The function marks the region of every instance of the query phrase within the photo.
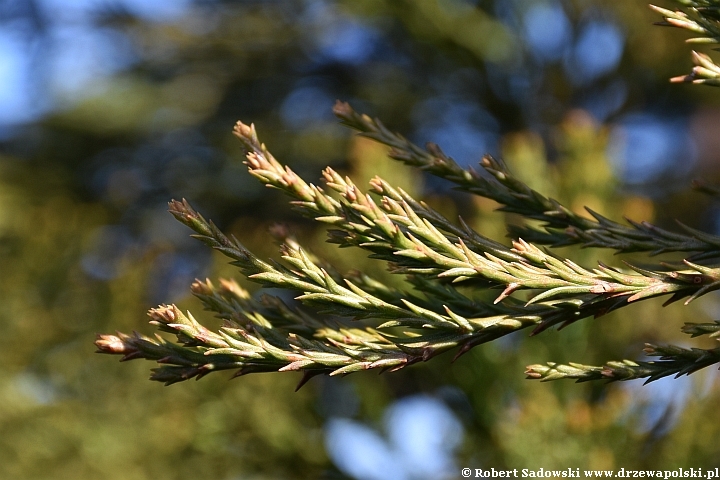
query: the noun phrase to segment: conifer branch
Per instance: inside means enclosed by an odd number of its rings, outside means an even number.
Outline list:
[[[529,312],[537,317],[539,331],[558,323],[568,324],[587,316],[599,316],[628,303],[653,296],[674,293],[673,301],[688,296],[692,299],[718,287],[718,271],[705,267],[695,266],[703,271],[658,273],[635,268],[641,275],[626,275],[604,266],[590,272],[567,260],[561,261],[522,241],[516,242],[514,250],[527,258],[528,262],[505,262],[489,254],[484,257],[469,253],[467,258],[474,258],[480,266],[468,266],[468,275],[480,275],[505,289],[492,305],[470,300],[449,286],[442,286],[424,278],[427,268],[414,272],[412,267],[406,267],[406,273],[416,273],[411,280],[421,292],[432,293],[427,301],[404,292],[382,289],[383,298],[375,296],[348,277],[345,281],[347,288],[340,285],[314,263],[299,245],[290,242],[283,246],[284,259],[296,269],[271,265],[258,259],[234,239],[230,240],[184,201],[171,203],[171,211],[178,219],[198,232],[196,237],[232,258],[249,279],[267,286],[294,290],[303,293],[297,299],[310,306],[328,308],[329,312],[359,319],[372,318],[401,320],[405,323],[391,323],[384,326],[411,326],[420,324],[434,328],[474,330],[471,319],[469,325],[450,309],[456,306],[478,318],[502,314],[528,316]],[[497,304],[522,287],[544,290],[525,304],[515,301],[506,306]],[[430,260],[437,260],[438,269],[451,260],[441,255],[429,254]],[[439,274],[438,278],[455,275],[453,263],[451,269]],[[545,268],[532,266],[531,261]],[[374,285],[364,276],[367,285]],[[442,305],[433,299],[442,300]],[[530,309],[534,304],[538,310]]]
[[[441,215],[399,189],[395,189],[378,177],[372,180],[373,193],[380,196],[379,203],[363,192],[348,178],[344,178],[329,168],[323,172],[326,184],[342,196],[337,200],[326,194],[322,188],[306,183],[289,168],[279,163],[259,141],[254,127],[238,123],[234,131],[249,150],[247,163],[250,173],[267,185],[281,190],[298,200],[293,202],[305,216],[333,225],[342,231],[332,233],[331,240],[343,246],[358,246],[374,253],[373,257],[391,261],[395,273],[426,275],[456,281],[481,278],[489,285],[506,289],[499,300],[518,289],[543,289],[530,303],[554,297],[589,293],[610,296],[627,296],[630,302],[644,298],[672,293],[674,302],[687,296],[692,300],[712,290],[720,288],[720,270],[686,262],[690,270],[662,272],[645,270],[630,266],[640,275],[627,275],[602,265],[590,272],[568,260],[561,260],[522,240],[515,241],[510,249],[479,234],[465,225],[463,229],[457,228]]]
[[[671,294],[666,304],[684,299],[686,304],[720,287],[720,267],[700,265],[696,261],[720,256],[720,238],[680,224],[685,233],[670,232],[645,222],[616,223],[588,209],[591,220],[534,190],[513,175],[503,161],[486,155],[481,162],[482,171],[461,167],[435,144],[420,148],[366,115],[357,114],[347,103],[338,102],[333,110],[342,122],[369,138],[391,147],[390,157],[455,183],[459,189],[498,201],[501,210],[542,222],[541,228],[511,227],[512,246],[506,246],[471,229],[461,218],[457,224],[378,177],[371,180],[368,193],[330,168],[323,170],[323,186],[308,184],[290,168],[279,163],[259,140],[254,127],[238,122],[233,131],[246,147],[248,172],[265,185],[283,191],[300,214],[330,226],[329,241],[343,247],[357,247],[370,252],[370,257],[388,262],[391,272],[404,275],[411,291],[391,287],[361,272],[339,273],[333,266],[303,249],[293,238],[280,231],[282,262],[264,261],[197,213],[186,200],[170,202],[170,213],[195,232],[194,237],[227,256],[245,277],[259,284],[292,292],[299,304],[289,304],[271,294],[255,298],[232,280],[195,281],[190,290],[223,324],[213,331],[171,304],[149,310],[150,324],[176,337],[176,342],[138,334],[97,335],[98,353],[121,355],[121,361],[142,358],[160,363],[150,378],[167,385],[221,370],[236,370],[235,376],[268,371],[303,371],[299,387],[316,374],[343,375],[362,370],[395,371],[455,348],[456,358],[476,346],[530,327],[534,335],[556,325],[561,329],[581,319],[601,316],[639,300]],[[527,366],[527,377],[544,381],[567,378],[583,381],[605,379],[612,381],[646,378],[648,382],[671,375],[682,376],[720,362],[720,347],[708,350],[646,344],[645,353],[659,361],[612,361],[603,366],[552,363]],[[681,252],[693,254],[680,270],[663,263],[646,269],[631,265],[624,271],[601,264],[591,269],[553,255],[534,244],[557,246],[577,244],[587,247],[603,247],[622,252]],[[689,43],[720,43],[720,17],[717,0],[677,0],[685,11],[651,7],[665,18],[661,25],[683,28],[699,35]],[[720,86],[720,68],[707,55],[693,52],[694,69],[691,75],[672,80]],[[693,337],[703,335],[720,340],[720,321],[709,323],[686,323],[682,330]],[[457,289],[459,285],[473,287],[482,293],[478,299]],[[717,196],[718,190],[698,184],[698,190]],[[489,302],[483,293],[490,288],[500,292]],[[368,323],[358,328],[357,319]]]
[[[444,154],[438,146],[430,143],[423,149],[387,129],[380,121],[356,112],[347,103],[337,102],[333,111],[344,124],[358,131],[361,135],[391,147],[389,157],[455,183],[461,190],[494,200],[501,205],[500,211],[516,213],[526,218],[542,221],[544,231],[528,227],[513,227],[510,234],[515,238],[525,238],[535,243],[554,246],[580,244],[586,247],[599,247],[615,249],[618,253],[647,252],[653,255],[674,251],[696,253],[694,260],[720,256],[720,237],[695,230],[680,223],[680,226],[687,234],[671,232],[646,222],[639,223],[628,220],[630,227],[615,222],[587,208],[594,221],[573,212],[554,199],[550,199],[529,187],[512,174],[505,163],[488,155],[484,156],[480,164],[489,179],[471,168],[463,169],[451,158]]]
[[[646,344],[644,351],[646,355],[653,357],[661,357],[658,361],[644,361],[636,362],[628,360],[607,362],[604,366],[590,366],[572,363],[566,365],[549,362],[545,365],[531,365],[526,368],[527,379],[538,379],[542,381],[547,381],[561,379],[574,379],[578,382],[597,380],[621,381],[647,378],[647,383],[672,375],[677,378],[683,375],[688,375],[712,365],[720,363],[720,347],[712,349],[703,349],[695,348],[687,349],[672,345],[661,346],[650,344]]]
[[[677,10],[670,10],[650,4],[651,9],[663,16],[663,20],[655,25],[679,28],[692,32],[698,36],[686,40],[686,43],[701,45],[720,43],[720,6],[717,1],[709,0],[676,0],[682,7]],[[671,78],[672,83],[689,83],[720,87],[720,67],[708,55],[692,50],[693,67],[690,74]]]
[[[150,378],[169,384],[221,370],[237,369],[237,375],[265,371],[305,371],[304,381],[317,374],[343,374],[375,368],[396,370],[457,347],[459,356],[472,347],[531,326],[536,334],[554,325],[566,326],[585,317],[598,317],[634,301],[672,293],[671,302],[688,297],[688,302],[720,286],[720,270],[687,262],[688,270],[659,272],[632,267],[633,275],[602,265],[590,271],[570,261],[559,259],[520,239],[510,249],[464,226],[458,228],[437,212],[378,178],[371,180],[372,195],[361,192],[358,187],[329,168],[323,172],[326,186],[340,196],[336,198],[300,178],[288,167],[281,165],[258,140],[254,128],[238,123],[235,131],[249,149],[247,165],[251,174],[267,185],[281,190],[294,198],[293,204],[303,214],[339,229],[331,234],[331,240],[343,246],[355,246],[369,250],[373,257],[390,261],[394,272],[405,274],[422,296],[390,288],[358,272],[342,276],[330,265],[314,258],[290,237],[282,243],[282,258],[289,266],[263,261],[199,214],[184,200],[170,202],[170,213],[195,232],[194,237],[231,258],[246,277],[265,286],[293,290],[306,309],[291,308],[276,297],[264,296],[257,302],[234,282],[222,280],[217,288],[211,281],[193,283],[192,292],[225,323],[216,333],[199,324],[190,313],[184,315],[174,306],[162,306],[149,312],[151,322],[162,331],[175,334],[180,345],[139,335],[101,335],[96,342],[100,353],[121,354],[123,360],[143,358],[163,364]],[[461,295],[454,285],[441,282],[448,279],[454,282],[480,279],[484,285],[504,289],[492,304]],[[534,369],[531,374],[551,378],[595,378],[602,370],[575,365]],[[343,324],[343,318],[374,320],[380,325],[359,329]],[[526,302],[510,297],[516,290],[531,289],[538,292]],[[704,332],[713,326],[696,325],[693,332]],[[623,373],[625,379],[640,373]]]

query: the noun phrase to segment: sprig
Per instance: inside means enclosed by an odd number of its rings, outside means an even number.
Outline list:
[[[531,365],[527,367],[525,372],[528,378],[543,381],[562,379],[574,379],[578,382],[603,379],[611,381],[620,381],[647,378],[645,384],[674,374],[676,379],[683,375],[689,375],[704,368],[720,363],[720,346],[713,349],[685,348],[673,345],[660,346],[647,343],[643,351],[646,355],[652,357],[660,357],[660,361],[641,361],[637,362],[629,360],[607,362],[604,366],[591,366],[574,363],[564,364],[549,362],[545,365]],[[694,337],[706,335],[710,338],[715,338],[720,342],[720,320],[710,323],[686,323],[682,328],[682,332]]]
[[[682,10],[670,10],[650,4],[651,9],[663,16],[663,21],[655,23],[656,25],[680,28],[688,31],[698,36],[687,39],[686,43],[700,45],[720,43],[720,6],[717,1],[707,0],[675,0],[681,5]],[[720,67],[708,55],[692,50],[692,58],[694,66],[690,74],[671,78],[671,82],[678,83],[691,83],[712,86],[720,86]]]
[[[491,286],[504,288],[497,302],[519,289],[543,289],[528,304],[559,296],[590,294],[618,297],[627,296],[629,302],[664,294],[674,294],[672,302],[689,296],[687,303],[708,292],[720,288],[720,269],[710,268],[685,261],[690,270],[674,271],[654,271],[632,267],[638,274],[628,275],[603,265],[593,270],[587,270],[569,260],[561,260],[522,240],[515,241],[510,249],[475,232],[463,223],[463,228],[456,227],[446,218],[401,190],[395,189],[378,177],[371,181],[373,193],[379,196],[379,201],[364,193],[348,178],[344,178],[329,168],[322,172],[327,186],[341,195],[338,200],[330,196],[321,188],[304,182],[290,168],[279,163],[258,139],[254,127],[238,123],[234,131],[250,151],[247,162],[250,173],[267,185],[281,190],[297,200],[293,202],[304,215],[332,225],[341,231],[332,233],[330,240],[343,246],[358,246],[374,253],[373,257],[391,261],[395,273],[423,275],[456,281],[481,279]],[[528,189],[518,185],[517,190]]]
[[[688,375],[712,365],[720,363],[720,347],[708,350],[696,348],[688,349],[672,345],[660,346],[646,343],[644,351],[647,356],[660,357],[658,361],[641,361],[637,362],[629,360],[607,362],[604,366],[590,366],[573,363],[567,364],[560,364],[549,362],[545,365],[530,365],[526,369],[527,378],[545,381],[561,379],[574,379],[578,382],[603,379],[611,381],[622,381],[647,378],[645,384],[672,375],[677,378],[683,375]]]
[[[95,341],[100,353],[122,355],[122,361],[143,358],[163,364],[150,378],[170,384],[193,378],[199,378],[213,371],[238,369],[236,376],[263,371],[305,371],[306,375],[301,383],[317,374],[339,375],[374,368],[394,370],[432,357],[454,347],[476,344],[537,323],[540,318],[522,311],[522,315],[500,315],[478,319],[466,319],[446,308],[446,315],[440,315],[402,299],[406,309],[390,310],[398,315],[387,315],[387,305],[368,295],[367,299],[378,305],[377,315],[396,319],[384,324],[380,328],[402,327],[419,328],[421,333],[383,333],[371,328],[362,329],[340,326],[337,321],[317,325],[309,331],[311,325],[304,325],[298,333],[290,332],[295,323],[304,324],[307,316],[268,296],[259,304],[234,282],[222,280],[219,288],[208,282],[195,281],[192,291],[225,322],[216,334],[200,325],[189,312],[186,316],[174,306],[162,306],[150,311],[151,322],[162,331],[174,333],[181,347],[158,337],[150,338],[137,334],[100,335]],[[329,302],[342,306],[351,299],[346,295],[342,300],[336,297],[314,299],[321,304]],[[270,318],[284,322],[288,328],[277,328],[269,322]],[[485,306],[498,312],[505,307]],[[352,304],[348,311],[357,311]],[[307,301],[308,294],[299,298]],[[299,250],[295,258],[301,258]]]
[[[471,168],[462,168],[436,145],[429,142],[424,150],[410,142],[402,136],[391,132],[378,120],[356,112],[347,103],[337,102],[333,111],[344,124],[358,131],[361,135],[391,147],[389,157],[455,183],[459,189],[493,200],[501,204],[501,211],[516,213],[526,218],[544,222],[543,230],[527,227],[512,227],[510,233],[515,238],[524,238],[535,243],[554,246],[580,244],[586,247],[600,247],[613,249],[621,253],[634,252],[648,252],[653,255],[674,251],[695,253],[695,260],[720,256],[720,237],[693,229],[680,223],[680,227],[688,234],[667,231],[647,222],[638,223],[628,220],[629,226],[615,222],[589,209],[592,220],[575,213],[555,200],[547,197],[529,187],[513,175],[505,163],[488,155],[483,158],[480,164],[489,179]]]
[[[290,269],[261,261],[234,239],[229,239],[185,202],[172,202],[171,211],[178,219],[198,232],[196,237],[230,257],[250,279],[266,286],[290,289],[302,293],[296,298],[309,306],[322,308],[321,313],[330,312],[362,319],[371,318],[401,321],[405,323],[386,323],[385,326],[411,326],[415,325],[473,331],[475,327],[450,307],[458,306],[480,318],[490,315],[520,313],[526,317],[528,312],[537,314],[538,332],[558,323],[568,324],[590,315],[599,316],[629,302],[674,292],[673,301],[690,295],[688,301],[719,287],[720,271],[695,265],[700,271],[658,273],[636,268],[641,275],[623,274],[604,265],[593,271],[588,271],[568,260],[561,261],[522,241],[515,242],[514,251],[525,258],[527,262],[505,262],[491,255],[481,256],[465,248],[465,259],[472,258],[475,266],[468,264],[468,272],[458,272],[457,261],[437,253],[419,252],[410,259],[434,262],[437,279],[461,274],[478,275],[504,288],[494,303],[498,303],[521,288],[543,290],[522,306],[515,301],[504,311],[499,311],[502,307],[471,301],[454,290],[442,305],[434,304],[431,310],[422,305],[423,301],[407,293],[392,292],[390,300],[373,295],[346,278],[344,287],[333,280],[324,269],[319,268],[297,244],[285,244],[283,259],[296,268]],[[419,280],[431,269],[406,266],[404,273],[414,273],[422,291],[432,290],[432,282]],[[574,304],[574,308],[558,307],[564,303]],[[527,310],[530,305],[538,305],[538,311]],[[564,298],[568,295],[574,296],[568,303]],[[404,251],[400,249],[398,257],[402,260]],[[431,293],[441,296],[437,289]],[[550,302],[558,296],[557,303]],[[545,267],[533,266],[531,262]]]

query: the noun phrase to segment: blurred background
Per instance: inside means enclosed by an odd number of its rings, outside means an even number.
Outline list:
[[[265,233],[273,222],[285,222],[303,243],[341,268],[361,267],[390,282],[399,282],[361,252],[338,251],[324,243],[325,231],[293,215],[281,194],[262,187],[245,172],[241,144],[230,134],[235,121],[253,122],[275,156],[315,183],[326,164],[351,175],[360,185],[377,173],[453,218],[460,214],[486,235],[503,240],[506,223],[518,220],[495,212],[493,202],[453,192],[449,183],[420,175],[384,158],[386,149],[352,136],[330,114],[335,99],[344,100],[419,143],[434,141],[463,165],[475,164],[485,152],[500,155],[533,187],[581,211],[583,204],[616,219],[649,220],[673,230],[675,217],[694,227],[720,234],[720,208],[709,199],[689,190],[690,179],[720,180],[720,96],[716,89],[669,84],[667,78],[689,72],[691,65],[685,32],[650,26],[657,18],[642,1],[548,0],[366,0],[238,1],[206,0],[0,0],[0,362],[0,478],[15,479],[408,479],[460,478],[460,468],[659,469],[720,466],[720,380],[716,370],[650,384],[544,384],[523,380],[524,365],[552,361],[598,364],[621,358],[639,359],[645,341],[709,348],[713,341],[689,339],[678,332],[684,321],[709,321],[720,317],[719,297],[708,296],[688,307],[648,302],[529,339],[526,332],[475,349],[452,365],[448,356],[392,374],[357,373],[346,378],[316,378],[296,394],[297,374],[250,375],[228,383],[226,373],[166,388],[147,380],[150,363],[94,355],[94,333],[137,330],[151,335],[145,311],[159,303],[174,302],[213,324],[188,294],[192,279],[236,275],[223,258],[189,238],[189,232],[166,212],[167,200],[184,198],[260,255],[278,258]],[[649,258],[565,248],[559,252],[589,267],[599,260],[618,266],[623,258],[641,264]]]

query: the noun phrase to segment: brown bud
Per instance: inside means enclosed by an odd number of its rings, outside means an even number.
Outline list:
[[[168,306],[164,304],[156,308],[153,308],[148,311],[148,315],[151,319],[151,323],[153,322],[157,324],[169,324],[174,323],[178,316],[177,306],[173,305]]]
[[[131,353],[137,349],[127,344],[118,336],[112,335],[97,334],[96,337],[95,344],[98,349],[98,353],[117,354],[122,354]]]
[[[240,121],[238,121],[233,129],[233,133],[237,136],[246,139],[252,139],[254,135],[254,125],[249,126],[245,124]]]
[[[213,286],[210,280],[206,279],[204,282],[198,279],[194,279],[196,280],[191,284],[191,292],[197,295],[211,295],[213,291]]]

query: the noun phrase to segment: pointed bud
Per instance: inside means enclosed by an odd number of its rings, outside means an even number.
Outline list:
[[[95,344],[98,349],[97,353],[114,354],[125,354],[137,352],[136,348],[126,343],[118,336],[112,335],[97,334],[96,337]]]
[[[151,319],[150,323],[157,325],[164,325],[176,323],[181,314],[175,305],[164,305],[148,310],[148,315]]]

